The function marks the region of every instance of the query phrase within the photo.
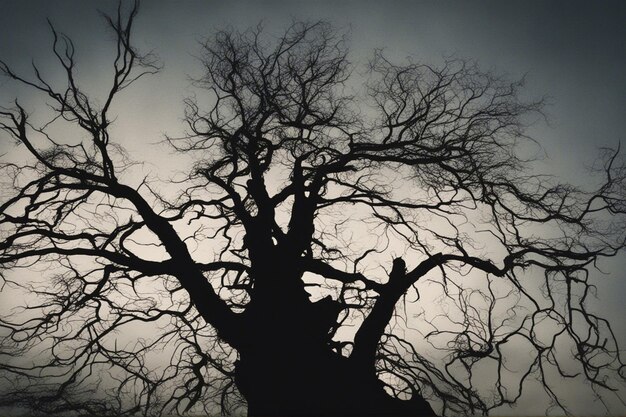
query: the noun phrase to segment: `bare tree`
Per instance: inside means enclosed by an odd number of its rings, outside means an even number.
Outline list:
[[[28,160],[3,162],[0,259],[4,291],[31,293],[25,305],[2,318],[1,367],[5,395],[0,404],[17,404],[47,413],[77,412],[82,415],[149,415],[173,412],[232,412],[247,406],[249,415],[394,415],[477,414],[517,401],[530,380],[538,380],[557,405],[567,411],[554,388],[554,379],[585,377],[600,399],[623,370],[616,339],[608,322],[587,309],[597,260],[616,255],[624,246],[624,167],[618,152],[607,150],[597,170],[605,179],[598,189],[586,191],[534,172],[525,123],[541,112],[542,103],[520,99],[521,82],[510,83],[463,60],[450,60],[438,67],[415,63],[396,64],[377,51],[364,74],[349,63],[346,42],[326,23],[294,23],[278,38],[264,36],[261,29],[219,31],[202,44],[203,78],[196,80],[200,98],[185,101],[186,136],[166,139],[175,151],[189,155],[194,160],[185,177],[160,186],[147,177],[137,188],[126,182],[133,165],[110,132],[115,97],[138,79],[160,69],[151,55],[141,55],[130,43],[136,8],[107,19],[117,38],[111,86],[104,98],[91,98],[78,86],[73,41],[53,28],[54,50],[67,84],[56,88],[36,66],[32,79],[0,63],[3,74],[44,94],[53,119],[37,126],[19,101],[1,111],[1,130],[29,152]],[[59,133],[58,125],[82,131],[79,141]],[[514,359],[520,349],[529,356],[526,362]],[[151,333],[135,340],[127,336],[147,330]]]

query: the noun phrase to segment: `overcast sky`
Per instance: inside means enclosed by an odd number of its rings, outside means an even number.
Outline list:
[[[584,182],[584,163],[591,164],[597,146],[615,146],[626,137],[626,2],[527,1],[523,2],[484,1],[480,2],[362,1],[144,1],[136,25],[135,39],[140,50],[154,50],[164,65],[163,73],[139,84],[122,98],[118,106],[119,128],[127,134],[124,144],[131,152],[141,150],[156,167],[166,156],[157,145],[145,150],[146,144],[160,140],[162,134],[179,132],[183,98],[191,92],[187,75],[199,75],[199,66],[194,54],[198,52],[197,41],[217,29],[227,26],[245,28],[263,21],[268,31],[279,33],[291,20],[327,20],[350,33],[353,63],[366,60],[373,48],[385,48],[389,56],[401,59],[409,55],[422,62],[436,62],[449,55],[477,60],[482,68],[505,74],[514,79],[526,75],[528,97],[548,97],[549,124],[538,124],[531,132],[544,146],[549,157],[545,166],[576,182]],[[0,57],[18,68],[27,68],[33,57],[44,69],[49,64],[51,39],[46,23],[46,17],[75,40],[78,48],[77,57],[85,80],[97,88],[101,74],[109,74],[110,62],[102,58],[111,53],[110,37],[96,10],[113,11],[117,3],[109,1],[0,1]],[[616,261],[609,268],[612,272],[599,286],[603,309],[610,315],[621,343],[626,344],[626,329],[622,297],[626,292],[625,263]],[[0,80],[0,105],[9,105],[16,90],[4,80]],[[0,151],[6,150],[9,144],[1,142]],[[580,411],[586,413],[594,411],[592,407]]]

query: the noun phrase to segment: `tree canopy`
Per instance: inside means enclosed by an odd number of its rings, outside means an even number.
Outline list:
[[[137,7],[124,14],[121,3],[117,16],[106,16],[115,37],[108,92],[95,98],[79,82],[73,41],[52,26],[53,50],[64,76],[60,83],[34,64],[32,75],[15,72],[9,63],[0,62],[3,76],[40,92],[42,108],[28,109],[17,100],[0,110],[2,137],[27,151],[28,158],[2,161],[0,273],[7,294],[27,294],[24,304],[1,317],[0,367],[5,395],[0,405],[19,405],[46,412],[124,415],[181,412],[233,412],[257,402],[262,379],[285,396],[303,401],[290,380],[289,368],[300,362],[345,364],[346,374],[373,375],[387,395],[407,403],[426,400],[437,414],[477,414],[517,401],[531,381],[538,381],[557,407],[567,411],[555,387],[570,378],[585,378],[598,398],[619,387],[624,377],[618,344],[608,321],[588,309],[599,260],[619,254],[625,243],[625,170],[619,150],[604,149],[594,168],[599,187],[583,189],[535,171],[539,143],[528,135],[528,125],[542,115],[543,102],[523,99],[523,81],[511,82],[464,59],[449,59],[436,66],[412,60],[398,64],[376,50],[368,63],[351,63],[346,38],[326,22],[295,22],[279,36],[268,36],[261,26],[244,31],[219,30],[201,43],[200,62],[204,76],[193,81],[198,93],[184,102],[185,135],[164,138],[174,152],[187,155],[191,162],[166,183],[150,175],[136,182],[140,155],[127,155],[122,146],[127,139],[111,134],[118,94],[132,94],[143,78],[159,71],[157,58],[134,49],[131,34]],[[331,394],[333,405],[357,392]],[[298,372],[309,375],[314,365],[302,365]],[[333,375],[310,377],[316,384]]]

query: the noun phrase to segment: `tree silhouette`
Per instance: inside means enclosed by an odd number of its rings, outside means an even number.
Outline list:
[[[195,81],[200,97],[185,100],[186,136],[165,139],[174,150],[190,157],[184,176],[162,184],[148,177],[132,186],[133,164],[111,132],[115,97],[138,79],[160,70],[153,56],[140,54],[130,42],[137,8],[106,18],[116,37],[112,83],[104,97],[89,97],[78,84],[73,41],[51,26],[56,57],[64,73],[63,87],[56,87],[37,66],[30,78],[0,63],[4,75],[45,95],[51,120],[36,124],[19,101],[0,111],[2,132],[29,152],[24,160],[3,162],[0,259],[4,292],[30,294],[22,307],[6,314],[0,323],[4,405],[18,405],[46,413],[75,411],[84,415],[148,415],[173,412],[232,412],[247,406],[249,415],[389,415],[477,414],[517,400],[531,380],[538,380],[557,406],[566,410],[554,388],[562,379],[585,377],[597,395],[615,389],[610,380],[623,371],[616,340],[608,322],[587,309],[597,260],[616,255],[624,246],[625,172],[619,152],[606,149],[595,170],[605,179],[597,189],[588,192],[536,172],[526,128],[543,104],[521,99],[522,82],[509,82],[461,59],[448,60],[438,67],[411,62],[398,65],[377,51],[364,72],[349,63],[346,40],[325,23],[293,23],[280,37],[270,38],[259,27],[243,32],[219,31],[202,44],[203,77]]]

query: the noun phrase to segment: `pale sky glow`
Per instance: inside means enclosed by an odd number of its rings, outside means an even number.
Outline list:
[[[477,2],[369,1],[143,1],[135,24],[134,41],[141,52],[152,50],[164,67],[159,74],[142,79],[119,95],[112,112],[116,117],[111,139],[125,148],[132,160],[142,163],[129,169],[126,179],[136,187],[145,176],[162,179],[175,178],[193,163],[189,156],[176,154],[163,143],[164,135],[179,136],[184,131],[182,102],[187,96],[203,94],[190,81],[203,73],[197,58],[200,40],[225,27],[246,28],[262,22],[268,33],[280,33],[292,20],[327,20],[347,36],[355,73],[361,71],[375,48],[383,48],[389,57],[401,62],[409,57],[412,61],[437,64],[450,55],[475,60],[480,67],[512,79],[526,78],[525,98],[547,98],[547,120],[537,117],[527,132],[543,146],[547,157],[536,163],[537,168],[579,185],[597,182],[586,173],[596,158],[598,147],[626,146],[626,2],[521,2],[481,1]],[[80,84],[96,96],[106,90],[111,80],[112,33],[108,33],[97,9],[110,13],[116,9],[115,1],[0,1],[0,57],[19,71],[30,75],[31,58],[53,82],[61,80],[50,50],[52,42],[46,18],[75,41]],[[626,310],[623,299],[626,292],[626,261],[623,255],[600,264],[606,275],[596,280],[599,300],[593,302],[593,309],[609,319],[623,350],[626,345]],[[388,243],[379,230],[364,223],[355,213],[339,213],[327,223],[329,229],[335,227],[331,220],[347,220],[338,237],[354,242],[355,253],[378,238],[382,247]],[[0,77],[0,106],[8,107],[16,96],[37,122],[50,116],[41,105],[44,98]],[[584,384],[577,380],[562,386],[565,401],[579,415],[604,413]],[[542,415],[550,404],[544,393],[531,383],[516,408],[496,410],[504,415]],[[419,321],[419,317],[429,317],[429,305],[435,309],[439,300],[428,297],[438,291],[437,283],[420,282],[420,303],[407,307],[407,320],[426,333],[429,326]],[[384,268],[395,256],[408,255],[395,241],[381,254],[368,257],[372,277],[386,277]],[[17,161],[25,155],[24,150],[0,135],[0,154]],[[508,377],[515,378],[515,368],[526,361],[523,344],[519,346],[519,363],[511,362]],[[175,225],[180,234],[193,234],[195,226],[186,224],[187,218]],[[615,399],[609,400],[613,414],[626,414],[626,406]],[[0,305],[14,305],[15,293],[0,292]],[[147,258],[159,260],[167,254],[161,249],[152,252],[143,246]],[[315,297],[328,294],[336,296],[336,288],[311,289]],[[424,225],[444,227],[442,220],[423,218]],[[476,237],[489,253],[489,234]],[[198,254],[209,252],[206,241],[195,248]],[[472,276],[476,285],[487,286],[483,276]],[[354,328],[346,327],[341,334],[348,340]],[[55,131],[64,136],[67,128],[60,124]],[[146,233],[137,237],[148,244],[151,237]],[[495,291],[506,291],[505,285],[495,283]],[[408,257],[407,264],[414,266],[420,261]],[[626,398],[626,389],[622,383],[621,395]],[[414,293],[407,298],[413,301],[418,295]],[[546,232],[527,230],[528,234]],[[478,310],[482,300],[475,300]],[[276,178],[286,175],[277,171]]]

